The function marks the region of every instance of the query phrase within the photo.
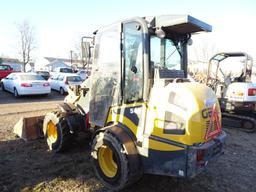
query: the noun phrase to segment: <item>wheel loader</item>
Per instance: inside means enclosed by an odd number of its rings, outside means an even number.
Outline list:
[[[49,113],[45,116],[43,128],[49,148],[54,152],[65,151],[80,132],[88,134],[91,145],[92,164],[99,180],[108,188],[114,191],[118,191],[138,181],[144,173],[184,178],[190,178],[198,174],[210,163],[216,161],[217,157],[223,154],[223,145],[227,134],[221,128],[221,112],[218,100],[211,88],[202,84],[190,82],[187,78],[187,45],[191,43],[191,35],[202,32],[211,32],[211,26],[189,15],[163,15],[165,16],[137,17],[121,21],[101,28],[94,32],[92,44],[86,41],[82,43],[83,51],[83,58],[92,62],[92,69],[91,76],[79,87],[72,87],[63,104],[59,106],[59,110]]]
[[[215,54],[210,60],[208,66],[207,85],[211,87],[214,91],[219,100],[222,111],[222,116],[229,119],[228,122],[233,121],[232,127],[240,128],[244,131],[249,132],[254,132],[256,129],[256,84],[252,82],[251,78],[252,74],[253,60],[251,56],[246,53],[242,52],[223,52]]]

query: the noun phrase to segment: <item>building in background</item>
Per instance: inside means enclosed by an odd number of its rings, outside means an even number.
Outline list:
[[[12,70],[18,71],[22,71],[22,61],[21,63],[18,59],[10,58],[5,58],[1,57],[2,61],[2,64],[5,64],[10,66],[14,69]]]
[[[38,70],[42,70],[53,71],[57,68],[63,67],[70,68],[74,70],[82,69],[83,68],[83,64],[81,60],[74,60],[62,58],[46,57],[39,57],[35,62],[35,69]]]

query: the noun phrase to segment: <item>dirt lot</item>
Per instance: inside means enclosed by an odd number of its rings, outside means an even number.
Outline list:
[[[47,151],[46,142],[42,139],[29,142],[24,142],[23,140],[16,138],[12,131],[14,125],[21,116],[28,116],[36,114],[44,114],[56,106],[56,103],[60,102],[64,98],[56,93],[48,97],[34,97],[14,99],[10,94],[0,91],[0,191],[99,191],[107,191],[96,179],[90,163],[89,147],[81,137],[81,142],[74,145],[72,150],[63,154],[53,154]],[[225,154],[221,157],[205,171],[192,180],[183,180],[158,176],[146,175],[136,184],[124,191],[143,191],[147,192],[160,191],[188,191],[192,192],[201,191],[213,191],[217,192],[225,191],[229,192],[244,191],[256,191],[255,179],[256,177],[256,150],[255,134],[250,134],[230,129],[225,129],[228,135],[225,150]]]

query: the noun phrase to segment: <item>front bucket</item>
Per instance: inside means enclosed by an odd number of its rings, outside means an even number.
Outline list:
[[[32,117],[22,117],[15,125],[13,129],[13,133],[14,133],[18,136],[26,141],[32,140],[44,137],[43,130],[43,124],[44,116],[34,116]]]

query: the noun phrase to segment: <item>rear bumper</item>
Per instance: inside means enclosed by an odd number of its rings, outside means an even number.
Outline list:
[[[189,178],[193,177],[201,172],[206,168],[209,163],[213,162],[218,157],[223,154],[223,146],[226,136],[226,134],[223,130],[220,135],[206,143],[190,146],[176,143],[172,141],[160,138],[150,138],[156,141],[165,143],[167,144],[181,147],[181,150],[173,151],[164,151],[158,150],[146,149],[147,153],[146,156],[142,154],[141,155],[144,172],[145,173],[178,177],[185,178]],[[199,159],[199,154],[203,153],[200,158]],[[143,148],[138,151],[143,151]]]
[[[37,89],[29,88],[21,88],[18,90],[18,94],[21,95],[35,95],[46,94],[50,94],[51,92],[51,91],[50,87],[46,87],[46,88]]]
[[[194,146],[190,146],[188,149],[188,157],[187,166],[186,177],[192,177],[196,175],[205,169],[207,165],[213,161],[218,157],[224,153],[223,150],[223,145],[225,141],[227,135],[223,130],[221,134],[217,137],[206,143]]]

